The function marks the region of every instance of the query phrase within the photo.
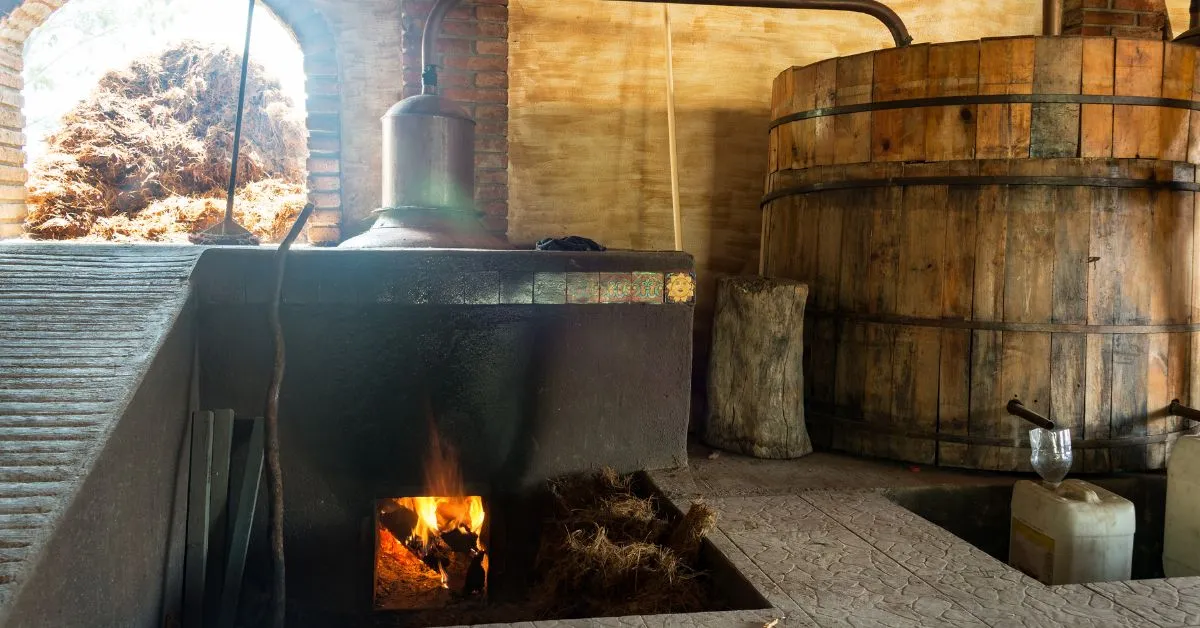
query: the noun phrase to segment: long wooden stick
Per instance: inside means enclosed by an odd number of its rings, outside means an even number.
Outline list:
[[[668,133],[670,160],[670,175],[672,198],[674,245],[676,250],[683,251],[682,222],[677,150],[673,61],[673,48],[669,6],[664,3],[663,10],[666,56]]]
[[[314,208],[313,203],[307,203],[275,253],[275,272],[272,298],[268,310],[268,320],[273,339],[274,353],[274,363],[266,401],[265,419],[266,435],[265,451],[267,464],[270,505],[269,516],[269,532],[273,563],[273,586],[272,627],[284,628],[286,617],[286,575],[284,545],[284,504],[282,470],[280,459],[279,423],[278,413],[280,393],[286,363],[284,337],[280,319],[280,307],[288,252],[292,244],[298,237]]]

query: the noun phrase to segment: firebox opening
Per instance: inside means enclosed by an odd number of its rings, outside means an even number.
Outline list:
[[[547,486],[529,491],[504,491],[492,497],[416,497],[382,498],[374,501],[373,625],[395,627],[480,624],[622,616],[639,607],[647,614],[676,613],[679,601],[663,600],[659,606],[644,597],[656,595],[648,581],[627,599],[618,600],[611,606],[596,606],[596,599],[583,599],[554,584],[554,554],[573,550],[559,546],[555,530],[571,524],[569,514],[562,512],[561,496]],[[715,546],[703,539],[693,564],[703,603],[686,611],[716,611],[770,607],[740,572]],[[685,517],[640,474],[636,474],[628,483],[629,497],[647,500],[666,527],[672,528]],[[585,582],[602,577],[585,569],[577,575]],[[616,508],[607,524],[617,526],[620,508]]]
[[[374,609],[379,610],[421,610],[443,608],[459,602],[481,599],[486,594],[488,566],[486,516],[483,499],[478,496],[420,496],[381,499],[376,502],[375,540]]]

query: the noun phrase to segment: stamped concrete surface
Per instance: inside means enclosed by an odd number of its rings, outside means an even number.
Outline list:
[[[738,565],[753,570],[752,582],[775,607],[776,617],[788,617],[781,625],[880,627],[925,626],[1078,626],[1083,627],[1200,626],[1200,577],[1048,587],[1019,573],[962,540],[889,500],[882,489],[928,486],[1011,484],[1012,476],[927,468],[820,453],[795,461],[763,461],[722,454],[709,458],[707,450],[693,448],[690,469],[650,473],[653,480],[679,508],[701,498],[719,511],[718,530],[711,540]],[[734,613],[700,620],[711,626],[749,626],[758,618]]]
[[[74,496],[189,297],[189,277],[202,250],[197,247],[125,247],[115,246],[12,244],[0,245],[0,624],[4,624],[6,610],[29,575],[30,566]]]

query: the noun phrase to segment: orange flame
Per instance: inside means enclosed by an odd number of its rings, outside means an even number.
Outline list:
[[[430,423],[430,448],[425,461],[425,489],[428,496],[399,498],[395,502],[417,514],[418,522],[412,535],[427,543],[431,536],[462,528],[477,535],[481,532],[486,517],[481,496],[466,496],[456,451],[451,445],[442,442],[436,428]]]

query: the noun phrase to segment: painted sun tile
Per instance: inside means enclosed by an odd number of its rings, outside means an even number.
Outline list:
[[[658,272],[632,272],[631,301],[636,303],[663,304],[663,274]]]
[[[666,274],[665,287],[665,299],[667,303],[676,304],[694,304],[696,295],[696,282],[694,274],[685,272],[675,272]]]
[[[598,273],[571,272],[567,274],[566,297],[567,303],[578,304],[593,304],[599,302],[599,277]]]
[[[600,286],[599,295],[601,303],[628,303],[631,297],[632,285],[632,273],[599,273]]]

